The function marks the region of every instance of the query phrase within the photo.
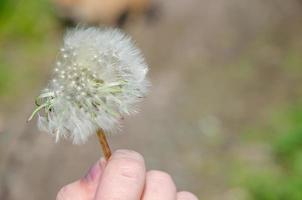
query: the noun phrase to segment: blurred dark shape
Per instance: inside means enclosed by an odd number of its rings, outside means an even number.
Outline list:
[[[162,6],[157,3],[152,3],[146,13],[146,18],[149,23],[152,23],[158,21],[162,14],[162,8],[161,10]]]
[[[126,23],[128,19],[129,21],[129,15],[130,13],[129,12],[131,11],[127,10],[123,12],[119,17],[116,23],[116,25],[119,27],[123,27]]]
[[[52,0],[57,10],[59,17],[63,20],[66,25],[85,24],[98,26],[99,25],[115,26],[122,27],[129,21],[131,21],[141,17],[146,16],[149,21],[155,21],[149,19],[156,19],[157,14],[158,6],[153,3],[149,0]]]

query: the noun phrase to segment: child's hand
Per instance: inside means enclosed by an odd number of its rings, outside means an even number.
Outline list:
[[[139,154],[133,151],[125,150],[117,150],[107,162],[104,160],[99,161],[93,166],[91,168],[86,176],[79,180],[65,186],[60,190],[57,196],[57,200],[197,200],[197,197],[188,192],[177,192],[175,184],[169,174],[161,171],[152,171],[146,172],[144,161],[144,158]]]

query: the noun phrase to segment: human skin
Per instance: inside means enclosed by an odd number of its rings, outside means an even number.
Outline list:
[[[186,191],[178,192],[177,191],[175,184],[170,175],[162,171],[153,170],[146,172],[144,158],[139,153],[129,150],[116,150],[108,161],[102,159],[96,162],[84,177],[63,187],[62,188],[57,195],[57,200],[199,200],[191,193]]]

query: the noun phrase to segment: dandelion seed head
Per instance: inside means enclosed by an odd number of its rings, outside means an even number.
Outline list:
[[[76,29],[68,32],[64,39],[64,45],[60,50],[54,70],[52,79],[37,99],[39,107],[37,111],[38,113],[38,127],[42,130],[47,131],[56,137],[57,140],[62,137],[70,138],[77,144],[85,142],[89,136],[95,133],[98,129],[102,129],[106,132],[115,132],[120,127],[120,120],[124,115],[135,113],[135,104],[140,101],[141,97],[146,95],[149,83],[146,77],[148,68],[140,51],[133,43],[131,39],[119,30],[113,29],[87,28],[89,29]]]

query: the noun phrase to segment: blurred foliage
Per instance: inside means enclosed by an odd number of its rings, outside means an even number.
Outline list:
[[[273,165],[264,166],[257,167],[242,165],[238,166],[240,170],[236,170],[237,176],[235,177],[239,177],[239,184],[247,189],[251,199],[260,200],[302,200],[302,118],[302,104],[292,106],[286,111],[278,114],[273,119],[270,125],[262,130],[255,130],[251,133],[258,135],[254,138],[260,142],[265,142],[270,148],[271,153],[273,157]]]
[[[10,101],[15,98],[17,98],[20,94],[32,91],[32,89],[37,81],[42,79],[39,75],[44,68],[40,66],[49,61],[44,57],[53,52],[54,39],[53,35],[58,29],[58,23],[52,12],[52,8],[47,0],[41,0],[37,1],[33,0],[1,0],[0,3],[0,92],[1,102],[5,101]]]
[[[287,169],[289,173],[291,172],[298,173],[302,176],[302,107],[293,107],[286,115],[285,123],[287,128],[280,133],[280,135],[274,143],[273,145],[277,160],[284,165],[285,169]],[[281,124],[285,122],[280,121]],[[301,183],[302,185],[302,178]],[[302,195],[301,198],[302,200]]]
[[[302,62],[301,51],[299,50],[293,50],[289,52],[288,51],[287,56],[284,61],[284,66],[286,66],[291,69],[296,70],[298,72],[300,72],[302,64]]]
[[[46,35],[45,33],[50,30],[53,25],[54,21],[52,14],[51,6],[49,6],[49,1],[43,0],[38,1],[30,0],[1,0],[0,5],[0,41],[7,40],[14,38],[18,38],[27,39],[32,38],[30,39],[36,40]]]
[[[12,84],[13,80],[12,82],[12,76],[11,74],[13,73],[11,69],[12,68],[10,68],[6,65],[4,63],[0,63],[0,94],[2,94],[9,89]]]

